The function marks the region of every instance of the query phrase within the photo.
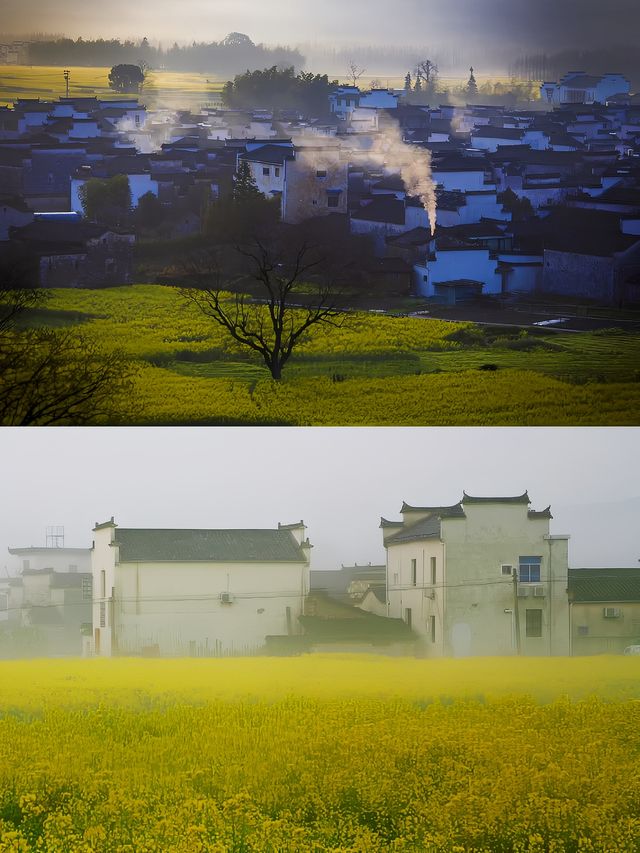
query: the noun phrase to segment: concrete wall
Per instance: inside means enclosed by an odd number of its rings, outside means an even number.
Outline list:
[[[8,564],[11,575],[16,575],[25,569],[34,570],[41,570],[49,567],[58,572],[68,572],[73,571],[72,566],[77,566],[77,572],[87,572],[91,570],[91,552],[89,548],[83,549],[35,547],[33,548],[12,548]]]
[[[640,602],[620,602],[590,603],[576,602],[571,605],[571,638],[573,655],[621,654],[626,646],[640,642]],[[605,616],[605,607],[610,615]],[[611,608],[615,614],[611,616]]]
[[[286,183],[283,200],[283,221],[294,224],[313,217],[330,215],[331,213],[346,214],[348,197],[348,162],[341,159],[339,149],[309,147],[296,149],[296,159],[286,163]]]
[[[460,250],[438,250],[435,260],[429,260],[426,265],[418,265],[414,268],[417,293],[428,298],[435,295],[434,284],[462,279],[482,282],[484,284],[483,293],[500,293],[502,288],[502,278],[497,272],[497,260],[490,257],[489,249],[462,249]]]
[[[614,275],[614,259],[588,255],[581,255],[549,250],[545,250],[542,283],[542,291],[565,296],[576,296],[610,303],[615,298]]]

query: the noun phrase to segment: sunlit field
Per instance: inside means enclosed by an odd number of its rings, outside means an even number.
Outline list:
[[[636,852],[640,845],[640,659],[617,657],[574,659],[487,659],[440,661],[348,655],[305,656],[287,659],[18,661],[0,663],[0,851],[274,851],[411,851],[495,853]]]
[[[612,331],[589,333],[524,333],[501,331],[488,342],[473,325],[440,320],[363,314],[351,314],[342,328],[317,327],[285,368],[283,382],[274,383],[264,365],[243,350],[169,286],[141,285],[92,291],[71,289],[52,291],[45,310],[27,315],[26,323],[75,327],[105,350],[122,348],[138,367],[134,393],[119,398],[114,388],[114,423],[167,424],[416,425],[592,425],[637,424],[640,420],[640,336]]]
[[[150,71],[139,99],[149,108],[175,105],[178,98],[185,109],[216,101],[225,80],[206,74],[162,71]],[[0,66],[0,105],[11,104],[18,98],[55,99],[66,96],[66,86],[62,67],[48,66],[8,66]],[[70,96],[84,97],[117,98],[123,96],[110,88],[108,82],[109,67],[70,67]]]

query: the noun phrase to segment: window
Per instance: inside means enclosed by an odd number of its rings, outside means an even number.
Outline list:
[[[621,614],[621,609],[617,607],[603,607],[603,618],[611,619],[620,618]]]
[[[263,176],[269,176],[270,174],[270,168],[268,167],[263,167],[262,174],[263,172]]]
[[[275,167],[274,169],[274,173],[276,178],[280,177],[280,171],[281,171],[279,167]]]
[[[413,586],[417,586],[417,560],[412,558],[411,563],[411,582]]]
[[[286,617],[287,635],[292,635],[292,612],[290,606],[286,606]]]
[[[92,577],[86,577],[82,579],[82,600],[92,600]]]
[[[412,625],[412,612],[411,608],[405,608],[405,620],[404,620],[410,629],[411,629]]]
[[[327,174],[327,170],[325,169],[318,169],[316,172],[316,177],[319,178],[326,178]]]
[[[100,578],[101,584],[100,595],[101,599],[106,597],[106,571],[101,569]]]
[[[78,567],[77,565],[69,564],[68,569],[69,573],[77,573],[78,569]]]
[[[519,556],[519,581],[523,583],[536,583],[540,582],[541,576],[541,557],[535,556]]]
[[[399,575],[397,572],[393,574],[393,584],[394,586],[398,586],[399,582]]]
[[[578,636],[588,636],[589,632],[589,626],[585,625],[582,625],[578,626],[577,631]]]
[[[100,602],[99,613],[100,627],[106,627],[106,602]]]
[[[434,585],[436,584],[436,557],[433,555],[430,559],[431,584]]]
[[[504,576],[511,576],[512,574],[512,565],[502,564],[501,569],[501,574]]]
[[[330,208],[339,208],[339,196],[336,194],[329,194],[327,200],[327,206]]]
[[[435,615],[431,615],[429,618],[429,630],[431,642],[434,643],[436,642],[436,632]]]
[[[23,559],[22,563],[22,567],[23,571],[28,571],[30,567],[30,561],[27,559]]]
[[[542,609],[526,609],[526,637],[542,637]]]

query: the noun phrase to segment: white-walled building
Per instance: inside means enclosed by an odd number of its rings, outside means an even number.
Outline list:
[[[610,97],[620,94],[630,94],[630,81],[622,75],[616,73],[597,76],[589,75],[582,71],[572,71],[565,75],[558,83],[554,81],[543,82],[540,87],[540,93],[542,101],[551,104],[574,103],[605,103]]]
[[[423,640],[427,655],[435,657],[450,656],[529,655],[565,655],[569,653],[568,554],[568,535],[550,535],[550,508],[540,511],[531,510],[527,492],[515,497],[473,497],[464,493],[461,501],[449,507],[413,507],[403,503],[400,522],[380,520],[387,554],[387,595],[389,616],[403,619]]]
[[[285,636],[302,633],[299,619],[309,587],[309,561],[310,547],[303,522],[267,530],[223,530],[141,529],[119,528],[112,520],[95,526],[92,559],[94,591],[93,622],[93,653],[101,656],[124,655],[203,656],[254,653],[264,646],[267,636]]]

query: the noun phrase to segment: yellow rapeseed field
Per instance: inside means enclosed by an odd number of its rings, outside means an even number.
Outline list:
[[[560,853],[564,851],[637,851],[640,847],[640,659],[618,658],[440,661],[346,655],[305,656],[293,659],[16,661],[0,663],[0,851],[177,851],[413,851],[495,853]]]

